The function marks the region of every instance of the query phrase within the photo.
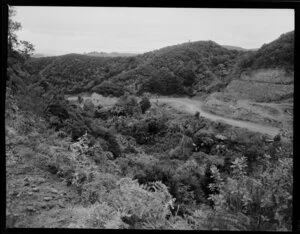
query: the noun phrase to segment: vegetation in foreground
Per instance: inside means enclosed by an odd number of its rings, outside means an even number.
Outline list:
[[[58,113],[41,116],[32,111],[24,110],[10,94],[7,98],[8,106],[6,120],[7,169],[10,174],[8,181],[8,219],[14,219],[14,227],[55,227],[114,228],[127,228],[235,230],[291,230],[292,190],[292,148],[290,144],[281,142],[279,138],[271,143],[266,143],[261,135],[223,125],[206,121],[200,116],[192,116],[168,111],[165,106],[153,104],[143,115],[140,103],[132,96],[124,96],[111,108],[85,107],[81,108],[78,104],[66,104],[68,116],[65,120]],[[30,168],[42,177],[51,177],[60,187],[60,192],[71,191],[67,196],[72,196],[71,200],[63,200],[61,206],[55,202],[57,197],[52,196],[50,202],[42,201],[49,196],[41,197],[30,206],[21,205],[17,201],[30,199],[25,196],[39,195],[35,188],[42,189],[38,182],[39,177],[28,181],[23,178]],[[17,197],[15,191],[15,172],[22,174],[22,187],[33,186],[24,197]],[[57,218],[42,223],[35,220],[42,220],[53,211]],[[15,218],[14,210],[27,217]],[[81,147],[68,149],[69,146],[78,145],[81,141]],[[63,222],[57,222],[60,217],[64,217]]]

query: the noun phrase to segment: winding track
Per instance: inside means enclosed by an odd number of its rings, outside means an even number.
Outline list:
[[[198,111],[202,117],[204,117],[213,121],[222,121],[230,125],[242,128],[246,128],[251,131],[269,135],[273,137],[274,136],[279,133],[279,128],[274,127],[261,124],[238,120],[228,118],[209,113],[203,109],[202,108],[202,102],[197,100],[194,100],[186,98],[167,98],[161,97],[157,99],[151,99],[151,102],[155,102],[157,101],[162,103],[166,103],[173,107],[174,108],[180,111],[185,111],[183,112],[194,114]]]
[[[156,102],[165,103],[180,111],[186,112],[187,113],[194,114],[198,111],[202,117],[209,119],[213,121],[222,121],[230,125],[242,128],[245,128],[251,131],[266,134],[273,137],[280,132],[279,128],[274,127],[252,122],[237,120],[225,117],[210,113],[206,111],[202,108],[203,103],[200,101],[187,98],[176,98],[161,97],[157,98],[150,98],[151,102],[155,103]],[[94,101],[101,97],[101,101],[107,101],[111,104],[115,103],[117,99],[115,98],[104,98],[100,95],[94,94],[91,96],[87,95],[83,95],[83,99],[91,99]],[[66,98],[71,101],[77,100],[77,96],[70,96]]]

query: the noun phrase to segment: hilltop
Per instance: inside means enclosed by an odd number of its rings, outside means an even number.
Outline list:
[[[237,46],[225,45],[221,45],[225,48],[231,50],[246,51],[254,51],[258,49],[247,49]]]
[[[94,52],[83,53],[83,54],[88,56],[105,57],[127,57],[139,55],[136,53],[129,53],[113,52],[108,53],[106,52],[102,52],[92,51]]]

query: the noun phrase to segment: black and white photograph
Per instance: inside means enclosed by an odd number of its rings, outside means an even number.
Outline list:
[[[278,8],[124,7],[92,6],[8,6],[7,55],[5,98],[6,228],[127,229],[238,231],[292,231],[293,221],[294,57],[295,9]]]

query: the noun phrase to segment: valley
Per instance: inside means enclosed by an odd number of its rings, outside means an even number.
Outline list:
[[[197,41],[173,45],[141,54],[104,53],[72,54],[36,58],[16,50],[11,46],[8,51],[8,62],[5,110],[6,196],[6,227],[11,228],[141,229],[260,231],[290,231],[292,227],[293,195],[293,167],[294,51],[294,32],[288,32],[255,50],[249,50],[233,46],[222,46],[213,41]]]

